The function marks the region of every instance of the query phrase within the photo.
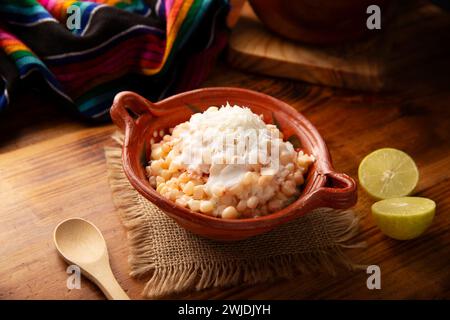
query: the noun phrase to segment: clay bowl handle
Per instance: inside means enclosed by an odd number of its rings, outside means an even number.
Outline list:
[[[114,99],[110,112],[111,117],[114,123],[123,131],[125,131],[135,127],[140,117],[159,117],[172,114],[173,110],[160,108],[163,107],[157,103],[153,103],[141,96],[133,92],[125,91],[117,94]]]
[[[110,112],[111,117],[114,123],[118,126],[120,130],[124,131],[133,127],[140,116],[144,114],[148,114],[152,107],[151,102],[150,102],[136,93],[130,92],[125,91],[120,93],[115,96]]]
[[[318,199],[320,206],[338,209],[346,209],[351,207],[356,204],[357,199],[357,195],[356,184],[354,180],[346,174],[334,172],[330,172],[325,174],[327,181],[325,186],[318,189],[315,193],[316,199]]]

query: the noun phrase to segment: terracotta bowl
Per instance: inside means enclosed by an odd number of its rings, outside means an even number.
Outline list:
[[[213,239],[227,241],[243,239],[267,232],[277,226],[299,217],[318,207],[348,208],[354,205],[357,198],[355,181],[345,174],[334,172],[329,153],[325,144],[319,133],[309,121],[294,109],[285,103],[267,95],[253,91],[235,88],[222,88],[218,87],[196,90],[179,94],[156,103],[151,102],[133,92],[122,92],[115,97],[111,112],[112,120],[125,134],[122,157],[124,171],[132,186],[147,199],[152,202],[184,228],[196,234]],[[150,157],[150,141],[155,130],[167,130],[180,123],[188,120],[194,112],[202,112],[212,105],[220,106],[227,103],[250,107],[255,114],[263,114],[266,123],[275,123],[289,140],[301,147],[306,153],[314,155],[317,160],[309,171],[303,190],[297,201],[282,210],[263,217],[233,220],[217,218],[190,211],[163,197],[150,186],[145,169]]]

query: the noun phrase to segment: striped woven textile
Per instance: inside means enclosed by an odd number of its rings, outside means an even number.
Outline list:
[[[114,95],[123,90],[133,90],[152,100],[157,100],[174,93],[196,87],[207,75],[217,56],[226,44],[228,33],[226,18],[230,7],[227,0],[93,0],[85,1],[63,0],[0,0],[0,112],[7,107],[12,99],[23,90],[33,89],[40,90],[88,119],[103,120],[109,119],[109,111]]]

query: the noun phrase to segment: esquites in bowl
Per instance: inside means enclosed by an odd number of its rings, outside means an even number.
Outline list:
[[[294,149],[291,142],[283,140],[283,135],[275,125],[264,123],[262,115],[255,114],[248,108],[228,105],[220,107],[212,106],[202,113],[195,113],[189,120],[176,126],[157,143],[151,143],[151,159],[147,171],[151,185],[163,196],[181,206],[200,213],[226,219],[249,218],[263,216],[282,209],[297,199],[307,171],[314,158]]]
[[[249,90],[234,88],[207,88],[182,93],[156,103],[151,102],[132,92],[122,92],[116,96],[111,111],[112,120],[125,134],[122,156],[124,172],[134,188],[184,228],[199,235],[218,240],[230,241],[242,239],[269,231],[279,225],[301,216],[319,207],[348,208],[356,203],[356,185],[352,178],[344,174],[335,172],[326,146],[319,133],[309,121],[286,103],[264,94]]]

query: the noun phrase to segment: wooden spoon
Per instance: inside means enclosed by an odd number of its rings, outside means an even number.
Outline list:
[[[109,258],[106,243],[99,229],[90,222],[80,218],[72,218],[63,221],[54,229],[54,242],[58,251],[66,262],[79,266],[84,275],[99,286],[108,299],[121,300],[130,300],[118,283],[112,272],[109,262]]]

